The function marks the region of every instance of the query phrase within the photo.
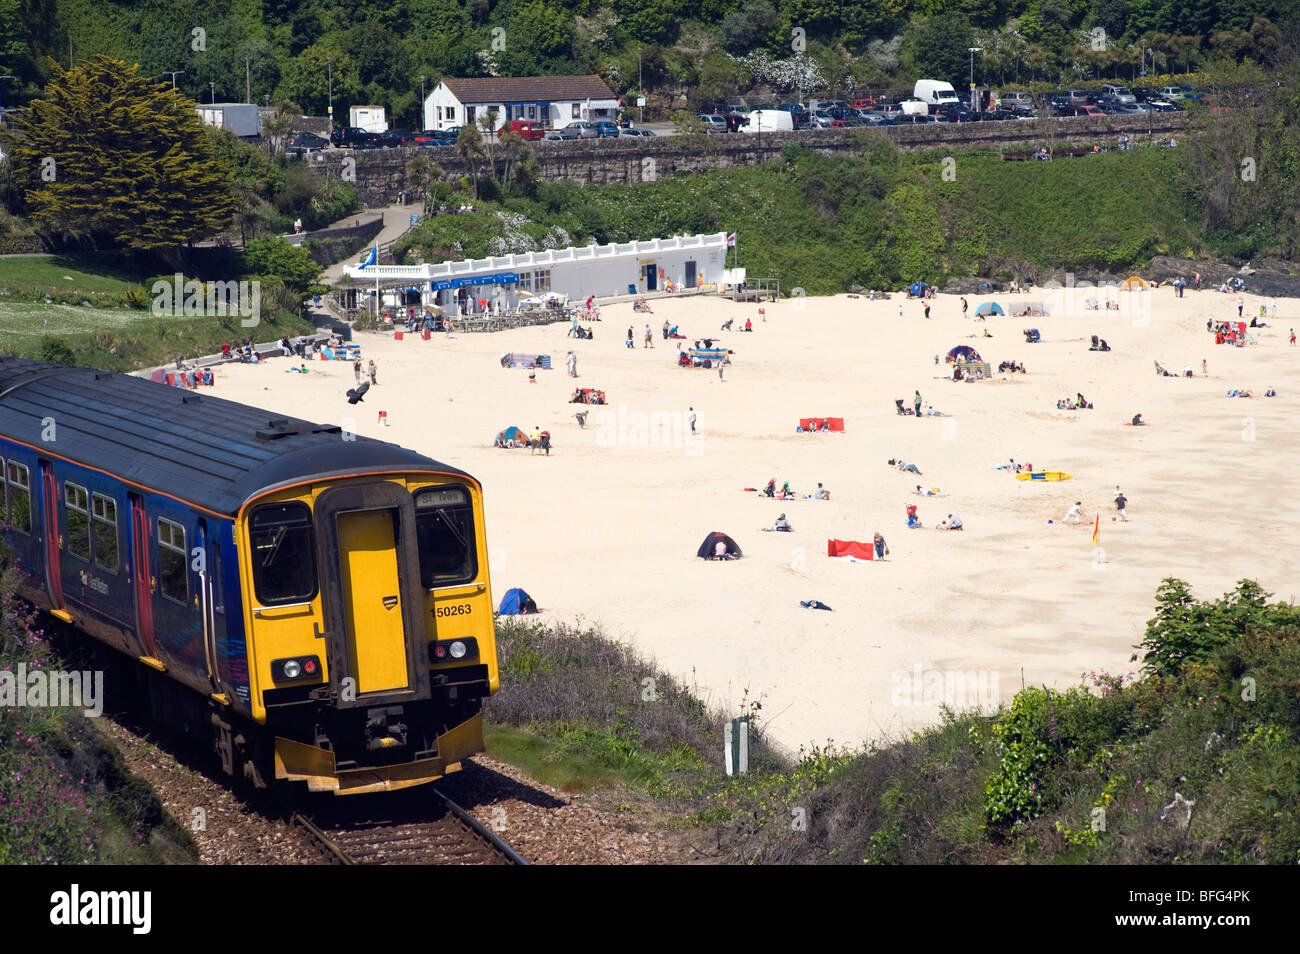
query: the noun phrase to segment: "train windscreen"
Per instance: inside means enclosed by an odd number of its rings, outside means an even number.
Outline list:
[[[477,572],[473,506],[468,490],[458,486],[445,486],[417,491],[414,495],[419,556],[422,585],[427,589],[474,581]]]
[[[263,607],[310,601],[316,594],[317,588],[314,537],[311,513],[307,505],[300,502],[263,505],[253,512],[250,529],[253,553],[252,565],[256,598]]]

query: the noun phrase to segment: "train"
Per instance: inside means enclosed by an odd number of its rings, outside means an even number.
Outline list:
[[[397,445],[128,375],[6,357],[0,359],[0,469],[3,473],[3,538],[24,598],[112,649],[113,672],[165,724],[209,741],[224,773],[255,785],[348,795],[405,789],[442,778],[483,748],[482,704],[499,686],[482,485],[465,472]]]

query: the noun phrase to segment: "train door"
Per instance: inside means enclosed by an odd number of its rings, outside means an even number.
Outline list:
[[[158,661],[158,652],[155,640],[152,607],[153,594],[157,585],[150,558],[151,550],[150,526],[142,498],[136,494],[129,494],[133,583],[135,596],[137,631],[149,658]]]
[[[72,621],[64,602],[61,577],[59,518],[59,501],[58,484],[50,461],[40,458],[39,467],[41,480],[42,524],[45,547],[45,566],[47,590],[51,600],[51,614],[65,621]]]
[[[355,704],[429,698],[427,631],[420,584],[414,505],[410,494],[397,484],[378,483],[335,487],[317,496],[315,512],[327,613],[333,638],[332,665],[334,678],[351,678],[356,689]]]
[[[220,561],[219,544],[210,538],[207,521],[201,518],[198,523],[198,538],[195,548],[202,553],[198,571],[205,657],[208,680],[213,692],[220,692],[217,656],[218,623],[217,614],[218,601],[217,584]]]

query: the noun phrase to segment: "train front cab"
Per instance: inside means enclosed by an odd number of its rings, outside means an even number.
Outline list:
[[[499,687],[480,486],[464,477],[441,474],[411,474],[392,477],[349,478],[281,489],[247,503],[237,521],[251,680],[252,716],[274,734],[273,777],[340,794],[393,790],[431,781],[460,768],[460,760],[483,749],[481,702]]]

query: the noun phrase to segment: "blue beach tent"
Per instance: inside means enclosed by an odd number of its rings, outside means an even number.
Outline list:
[[[513,588],[508,590],[502,599],[499,610],[499,615],[516,615],[537,613],[538,611],[535,601],[523,590],[519,588]]]

